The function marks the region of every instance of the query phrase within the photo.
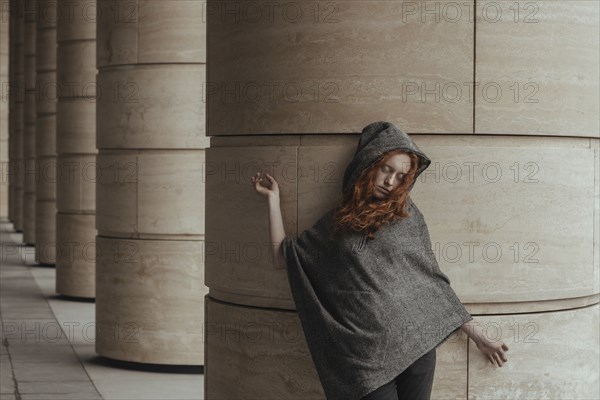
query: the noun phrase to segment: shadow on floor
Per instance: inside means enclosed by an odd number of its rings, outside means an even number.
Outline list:
[[[96,365],[131,370],[166,373],[189,374],[204,374],[204,366],[178,365],[149,364],[116,360],[101,356],[96,356],[88,359],[88,363]]]

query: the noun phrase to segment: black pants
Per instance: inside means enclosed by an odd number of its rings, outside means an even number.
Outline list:
[[[361,400],[430,400],[436,362],[436,349],[434,348],[417,360],[399,375],[391,381],[380,387],[362,398]]]

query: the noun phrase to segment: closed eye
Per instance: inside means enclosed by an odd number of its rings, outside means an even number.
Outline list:
[[[391,168],[386,165],[385,164],[382,168],[383,173],[384,172],[388,172],[391,171]],[[401,178],[403,178],[405,175],[405,173],[400,173],[397,175]]]

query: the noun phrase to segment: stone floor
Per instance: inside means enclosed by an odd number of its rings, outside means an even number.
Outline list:
[[[2,342],[0,354],[0,400],[14,400],[55,399],[59,400],[116,399],[173,399],[182,400],[203,398],[204,375],[202,367],[149,365],[116,361],[95,354],[95,309],[93,301],[75,301],[55,293],[55,268],[36,265],[34,261],[34,247],[22,245],[22,234],[15,233],[10,222],[0,221],[1,258],[0,263],[0,319],[2,331]]]

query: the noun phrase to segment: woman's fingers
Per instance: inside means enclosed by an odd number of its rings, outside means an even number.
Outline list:
[[[498,348],[497,350],[496,350],[500,357],[503,362],[507,362],[508,361],[505,351],[508,351],[508,346],[503,342],[501,342],[501,344]]]
[[[266,182],[268,178],[269,180],[273,179],[268,176],[270,174],[262,174],[259,170],[255,175],[251,177],[251,181],[252,181],[255,187],[255,190],[260,193],[266,195],[271,189],[271,184],[267,182]],[[267,176],[265,179],[265,175]]]
[[[508,347],[505,343],[501,342],[499,343],[489,343],[485,346],[480,348],[490,363],[499,367],[502,367],[504,363],[508,362],[507,355],[506,357],[505,351],[508,351]]]
[[[494,353],[494,354],[499,366],[502,367],[504,363],[508,361],[504,354],[500,353]]]
[[[497,353],[493,353],[492,355],[497,365],[497,366],[501,367],[502,365],[501,361],[498,356]]]
[[[500,356],[503,361],[503,362],[507,362],[508,361],[506,356],[503,350],[501,349],[499,349],[498,352]]]

